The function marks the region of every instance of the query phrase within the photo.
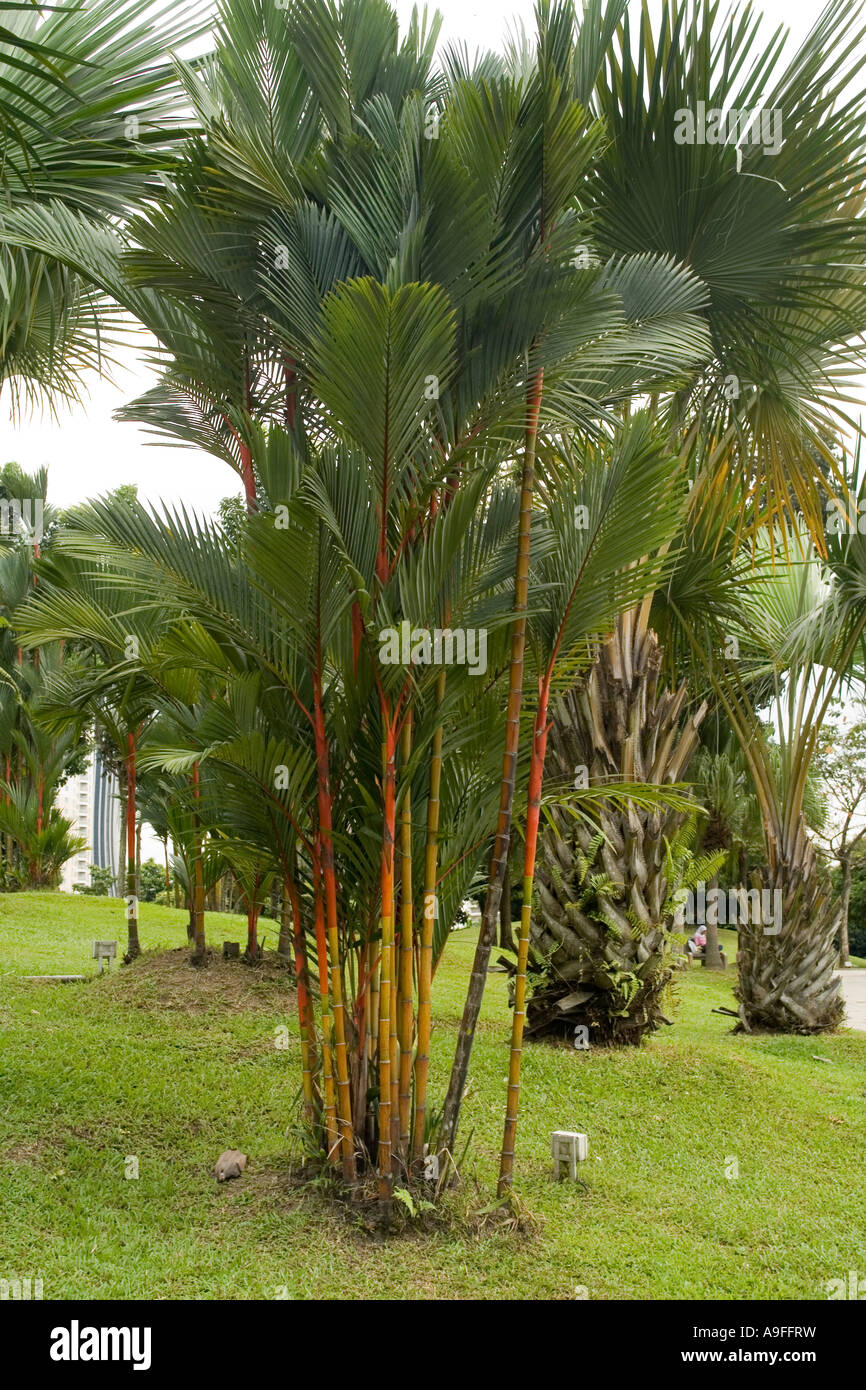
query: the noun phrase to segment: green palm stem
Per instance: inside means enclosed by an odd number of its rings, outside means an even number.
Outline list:
[[[449,1156],[454,1153],[462,1099],[466,1084],[470,1056],[484,991],[491,950],[495,940],[500,900],[509,853],[519,740],[520,715],[522,702],[529,580],[531,520],[535,481],[535,461],[543,386],[543,368],[534,374],[527,396],[527,417],[522,477],[509,670],[509,688],[499,810],[484,910],[455,1051],[455,1056],[443,1111],[440,1146]]]
[[[297,406],[297,385],[296,360],[286,353],[283,360],[284,381],[286,394],[285,405],[285,425],[290,430],[294,430]]]
[[[395,819],[392,858],[394,866],[392,919],[393,925],[390,952],[391,1004],[389,1012],[389,1037],[391,1100],[390,1112],[391,1134],[391,1159],[392,1171],[396,1169],[398,1160],[400,1131],[399,1114],[399,1087],[400,1049],[398,1031],[398,1021],[401,1006],[400,995],[401,978],[398,963],[399,944],[398,940],[396,903],[397,895],[397,871],[396,866],[397,844],[396,813],[396,750],[398,742],[395,734],[394,780],[395,792]]]
[[[391,1016],[394,1005],[392,968],[394,955],[394,864],[396,813],[396,742],[395,721],[384,693],[380,692],[383,732],[383,827],[380,874],[381,884],[381,933],[379,977],[378,1051],[379,1091],[378,1175],[380,1200],[386,1205],[390,1203],[393,1186]]]
[[[251,512],[257,510],[257,501],[255,480],[252,462],[252,452],[248,445],[242,443],[240,447],[242,478],[247,509]]]
[[[5,849],[5,863],[7,872],[11,871],[14,854],[14,843],[10,834],[6,834],[3,838]],[[8,751],[4,755],[5,781],[8,788],[11,783],[12,773],[11,756]],[[7,805],[11,804],[11,796],[7,790],[4,794],[4,800]]]
[[[244,441],[239,440],[242,474],[247,512],[252,513],[258,510],[255,475],[252,460],[252,452],[250,446]],[[244,399],[246,414],[250,416],[252,403],[251,394],[250,357],[248,345],[244,353]]]
[[[391,1136],[391,1156],[392,1172],[397,1169],[399,1150],[399,1074],[400,1052],[398,1032],[398,1019],[400,1007],[400,999],[399,995],[400,983],[398,959],[398,942],[396,906],[396,871],[395,874],[394,928],[390,950],[391,1003],[389,1022],[389,1039],[391,1094],[390,1114]],[[396,825],[395,827],[395,864],[396,862]]]
[[[368,1072],[375,1070],[378,1064],[378,1025],[380,1005],[380,975],[381,953],[378,941],[371,934],[371,938],[368,943],[368,969],[369,973],[367,1019],[366,1025],[367,1041],[366,1051]]]
[[[528,804],[524,852],[523,893],[517,960],[505,1121],[498,1184],[498,1197],[506,1196],[512,1183],[519,1099],[522,1046],[526,1013],[526,990],[532,908],[532,896],[537,850],[544,768],[548,731],[548,710],[553,664],[539,681],[538,703],[534,722],[530,771],[528,787]]]
[[[296,985],[301,1046],[302,1080],[305,1121],[312,1128],[316,1111],[316,1099],[314,1087],[315,1055],[315,1036],[312,1021],[312,1011],[306,950],[298,891],[293,877],[286,874],[283,881],[284,900],[289,904],[294,945]]]
[[[432,987],[436,892],[438,869],[438,842],[441,802],[440,798],[442,766],[443,724],[438,720],[434,731],[431,748],[429,790],[427,808],[423,910],[418,969],[418,1013],[415,1067],[415,1107],[412,1154],[413,1159],[417,1164],[423,1157],[427,1117],[427,1101],[432,1010]],[[444,667],[437,678],[436,691],[437,708],[441,708],[445,694],[446,673]]]
[[[399,1150],[402,1161],[408,1165],[410,1137],[411,1109],[412,1052],[414,1039],[413,980],[414,949],[411,798],[408,769],[412,748],[412,715],[408,712],[401,737],[401,759],[404,779],[406,783],[401,814],[401,897],[399,1015],[400,1072],[399,1083]]]
[[[202,845],[199,814],[197,808],[194,815],[192,915],[194,946],[192,959],[195,964],[202,964],[206,957],[206,948],[204,914],[204,895]],[[200,770],[198,761],[195,762],[192,773],[194,800],[197,806],[200,799]]]
[[[322,700],[321,653],[320,648],[317,654],[317,666],[313,674],[314,710],[314,728],[317,776],[318,841],[325,909],[328,955],[330,966],[331,1021],[333,1029],[334,1053],[337,1088],[337,1109],[344,1177],[348,1183],[354,1182],[356,1174],[351,1104],[351,1092],[349,1080],[338,922],[337,890],[333,846],[332,803],[330,784],[329,755]]]
[[[315,844],[312,851],[313,865],[314,925],[317,954],[321,1019],[323,1078],[325,1105],[325,1136],[328,1161],[334,1164],[338,1162],[340,1143],[337,1120],[337,1109],[332,1057],[332,1023],[331,1018],[325,916],[319,846]]]
[[[292,922],[291,906],[285,888],[285,881],[280,894],[280,927],[278,939],[277,952],[279,956],[287,961],[291,958]]]
[[[128,793],[127,782],[127,775],[125,761],[120,757],[118,771],[118,797],[120,804],[120,830],[118,846],[118,872],[116,882],[118,896],[122,896],[125,885],[126,861],[126,810]],[[190,900],[190,911],[193,906]]]
[[[441,783],[444,728],[441,718],[437,717],[430,748],[428,801],[426,819],[423,908],[417,963],[418,997],[417,1033],[414,1064],[415,1106],[412,1128],[412,1163],[417,1169],[423,1161],[427,1122],[428,1088],[432,1010],[432,992],[436,894],[438,871],[438,846],[441,803]],[[435,696],[437,715],[445,701],[446,673],[444,666],[437,678]],[[434,523],[440,506],[438,493],[434,490],[430,503],[430,520]],[[457,478],[448,490],[442,505],[446,507],[457,491]],[[445,627],[449,624],[447,609]]]
[[[353,1113],[356,1134],[363,1136],[366,1144],[367,1116],[367,1079],[369,1071],[370,1042],[369,1033],[370,1003],[370,979],[369,970],[372,957],[372,942],[368,938],[360,944],[357,955],[358,963],[358,983],[355,995],[354,1015],[356,1027],[357,1046],[354,1073]]]
[[[261,906],[259,899],[259,889],[261,882],[261,875],[256,873],[253,878],[252,885],[247,900],[247,922],[248,936],[246,954],[248,960],[253,961],[259,957],[260,953],[257,938],[257,924]]]
[[[126,883],[128,940],[126,958],[129,962],[141,954],[138,930],[138,905],[136,897],[136,735],[131,729],[127,734],[126,771],[127,786],[126,807]]]

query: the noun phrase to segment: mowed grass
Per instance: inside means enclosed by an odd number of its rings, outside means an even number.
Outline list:
[[[94,972],[89,943],[97,937],[124,941],[123,907],[115,901],[36,895],[0,896],[0,1277],[43,1277],[45,1298],[267,1299],[272,1298],[697,1299],[824,1299],[827,1281],[865,1268],[863,1162],[866,1151],[866,1033],[844,1032],[820,1039],[733,1035],[733,1020],[710,1010],[732,1004],[733,970],[721,978],[696,968],[678,978],[672,1026],[628,1054],[531,1044],[525,1049],[515,1188],[532,1223],[523,1231],[485,1225],[476,1214],[492,1197],[501,1132],[510,1023],[504,976],[491,973],[472,1061],[460,1139],[470,1139],[461,1188],[440,1219],[387,1238],[373,1236],[316,1186],[300,1188],[289,1181],[290,1137],[300,1079],[295,997],[284,970],[217,961],[205,972],[187,966],[184,914],[146,905],[142,909],[143,960],[82,984],[48,985],[24,981],[23,973]],[[454,933],[434,985],[433,1094],[441,1100],[476,934]],[[591,1148],[582,1186],[553,1182],[549,1147],[552,1129],[587,1131]],[[242,1147],[250,1164],[241,1180],[218,1187],[210,1170],[225,1147]],[[208,917],[210,940],[243,939],[239,919]],[[290,1033],[286,1051],[275,1045],[285,1027]],[[139,1178],[125,1177],[135,1157]]]

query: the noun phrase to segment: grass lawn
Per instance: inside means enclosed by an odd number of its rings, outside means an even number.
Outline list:
[[[115,901],[34,894],[0,896],[0,1277],[43,1277],[45,1298],[259,1299],[281,1296],[317,1298],[823,1299],[827,1281],[864,1268],[863,1156],[866,1151],[866,1034],[843,1031],[823,1039],[733,1036],[731,1019],[710,1010],[731,1003],[732,978],[694,968],[678,981],[675,1025],[628,1054],[527,1044],[515,1187],[534,1223],[530,1231],[482,1228],[470,1215],[491,1198],[501,1134],[510,1021],[503,975],[491,974],[473,1056],[461,1138],[472,1137],[462,1186],[445,1219],[385,1240],[371,1236],[316,1189],[292,1187],[287,1180],[289,1138],[299,1083],[299,1050],[293,993],[279,968],[217,962],[201,973],[186,966],[185,914],[144,904],[140,923],[145,958],[82,984],[50,985],[24,981],[24,973],[95,972],[89,945],[95,937],[124,940],[123,907]],[[454,934],[434,985],[433,1094],[442,1095],[476,932]],[[549,1135],[557,1127],[587,1131],[591,1150],[583,1187],[552,1181]],[[241,1180],[218,1187],[211,1174],[215,1158],[226,1147],[241,1147],[250,1163]],[[208,917],[209,937],[243,939],[241,919]],[[125,1178],[128,1155],[138,1158],[139,1179]],[[278,1030],[289,1026],[288,1050],[275,1046]]]

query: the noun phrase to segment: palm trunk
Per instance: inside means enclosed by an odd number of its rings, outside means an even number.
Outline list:
[[[391,1095],[390,1119],[391,1123],[391,1153],[392,1173],[396,1171],[398,1162],[400,1133],[399,1120],[399,1080],[400,1052],[398,1032],[398,1021],[400,1010],[400,974],[398,966],[399,936],[396,930],[396,869],[395,871],[394,931],[390,954],[391,1001],[389,1029]],[[395,832],[395,855],[396,853],[396,830]]]
[[[143,829],[140,817],[137,822],[136,834],[135,881],[135,891],[137,901],[141,902],[141,851],[142,831]]]
[[[506,1111],[497,1195],[504,1197],[512,1184],[516,1132],[520,1089],[520,1077],[525,1016],[526,982],[532,910],[532,895],[540,818],[541,796],[547,740],[547,717],[550,679],[549,675],[541,686],[533,733],[524,857],[523,896],[516,971]]]
[[[413,1006],[413,895],[411,796],[407,769],[412,747],[412,727],[411,716],[407,716],[402,736],[401,759],[405,784],[401,818],[401,901],[399,1023],[399,1149],[401,1160],[408,1165],[410,1136],[412,1061],[414,1023]]]
[[[325,1130],[328,1161],[337,1164],[339,1155],[340,1139],[338,1130],[336,1093],[333,1074],[332,1023],[330,1012],[330,999],[325,918],[319,850],[315,847],[313,869],[314,921],[319,981],[322,1041],[323,1081],[325,1100]]]
[[[360,1117],[363,1112],[365,1141],[371,1152],[378,1142],[378,1104],[365,1104],[362,1099],[367,1095],[370,1076],[377,1073],[378,1056],[379,999],[380,950],[378,940],[374,939],[371,929],[367,945],[367,961],[368,981],[365,999],[365,1025],[366,1039],[364,1067],[366,1078],[364,1091],[359,1093],[363,1108],[357,1112]]]
[[[194,947],[191,962],[196,965],[203,965],[206,960],[206,949],[204,903],[204,881],[201,838],[199,817],[196,810],[194,818],[193,869],[191,922]],[[192,776],[194,800],[196,805],[200,799],[200,771],[198,761],[193,766]]]
[[[291,908],[284,881],[280,905],[280,928],[277,951],[279,956],[288,962],[291,958],[292,922]]]
[[[839,924],[839,935],[840,941],[839,964],[844,967],[848,962],[850,958],[849,925],[849,917],[852,877],[850,853],[846,852],[839,855],[842,873],[841,913]]]
[[[418,1012],[415,1069],[415,1109],[413,1135],[413,1160],[421,1162],[426,1135],[429,1061],[432,1009],[432,977],[438,861],[438,845],[443,738],[443,727],[440,721],[435,728],[431,747],[429,791],[428,795],[425,854],[424,901],[418,967]],[[436,694],[437,706],[441,707],[445,693],[446,674],[443,668],[437,680]]]
[[[785,858],[769,842],[770,862],[754,880],[764,895],[759,921],[740,922],[738,937],[738,983],[736,993],[742,1027],[747,1031],[766,1029],[805,1034],[819,1033],[837,1027],[845,1013],[836,971],[838,956],[835,941],[841,907],[834,902],[829,877],[822,873],[802,816],[791,849]]]
[[[337,1088],[337,1111],[341,1142],[344,1177],[349,1184],[354,1182],[356,1174],[351,1104],[351,1092],[348,1071],[339,935],[336,881],[333,850],[332,816],[328,748],[323,712],[320,662],[314,677],[314,713],[317,772],[317,800],[319,824],[319,850],[325,906],[328,951],[330,962],[330,988]]]
[[[666,846],[684,822],[682,813],[607,806],[599,811],[600,845],[593,829],[561,809],[553,809],[553,826],[543,833],[535,887],[537,911],[532,930],[533,946],[550,961],[550,985],[534,993],[529,1005],[529,1026],[533,1034],[548,1031],[573,1035],[575,1027],[586,1027],[593,1044],[636,1045],[662,1022],[661,994],[671,975],[670,920],[663,915],[670,888],[666,872]],[[680,781],[696,748],[706,704],[684,720],[687,687],[658,693],[661,651],[644,607],[623,614],[599,653],[587,677],[555,705],[549,742],[549,776],[561,787],[584,786],[637,780],[665,787]],[[619,888],[620,897],[576,906],[587,890],[577,865],[596,843],[588,875],[602,872]],[[565,1011],[559,1006],[567,997],[572,1001]]]
[[[127,780],[126,814],[127,900],[128,944],[125,959],[127,963],[141,954],[138,926],[138,903],[136,893],[136,739],[133,732],[129,732],[127,740],[126,770]]]
[[[246,957],[248,961],[253,962],[259,959],[262,953],[257,940],[257,923],[261,907],[257,900],[257,890],[255,887],[247,906],[247,929],[248,935],[246,951]]]
[[[120,806],[118,848],[118,868],[115,883],[115,890],[118,897],[124,897],[126,868],[126,821],[128,793],[126,767],[125,762],[121,762],[118,777],[118,795]]]
[[[384,739],[383,826],[381,861],[381,945],[379,980],[378,1058],[379,1076],[379,1117],[378,1158],[379,1197],[386,1205],[390,1203],[393,1185],[391,1039],[391,1016],[393,1005],[392,973],[394,938],[394,864],[396,804],[395,738],[393,722],[383,698],[382,711]]]
[[[3,836],[2,842],[4,849],[4,869],[7,877],[12,873],[14,850],[14,842],[11,835],[7,834]],[[4,755],[5,777],[6,784],[11,787],[12,775],[11,758],[8,752]],[[3,795],[7,805],[11,803],[11,797],[8,792]]]
[[[242,477],[245,494],[245,501],[249,512],[257,511],[256,485],[252,465],[250,450],[245,446],[241,446],[242,462]]]
[[[501,949],[513,952],[518,949],[513,934],[511,908],[512,884],[510,862],[506,865],[499,911],[499,945]]]
[[[537,371],[527,397],[527,423],[522,477],[509,674],[509,690],[498,821],[489,872],[487,895],[448,1088],[444,1105],[441,1130],[441,1149],[449,1155],[454,1155],[461,1104],[467,1078],[470,1055],[484,991],[491,949],[495,940],[499,906],[510,844],[521,713],[529,578],[532,505],[535,485],[535,458],[543,385],[543,371]]]
[[[206,958],[205,932],[204,919],[205,921],[202,853],[200,844],[196,844],[194,852],[192,905],[192,925],[194,950],[191,959],[195,964],[203,964]]]
[[[290,922],[293,933],[295,961],[295,971],[302,1065],[302,1083],[305,1123],[311,1128],[314,1122],[317,1104],[314,1082],[315,1062],[315,1040],[303,924],[301,919],[299,897],[293,880],[286,875],[283,882],[283,902],[289,905]]]

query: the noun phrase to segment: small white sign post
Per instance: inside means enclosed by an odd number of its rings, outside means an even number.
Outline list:
[[[565,1131],[555,1131],[551,1137],[551,1149],[554,1162],[554,1172],[557,1179],[567,1176],[573,1181],[578,1181],[578,1164],[588,1158],[588,1136],[582,1133]]]
[[[113,941],[94,941],[92,948],[92,958],[99,962],[99,973],[102,974],[104,969],[106,960],[110,971],[110,961],[116,957],[117,943]]]

